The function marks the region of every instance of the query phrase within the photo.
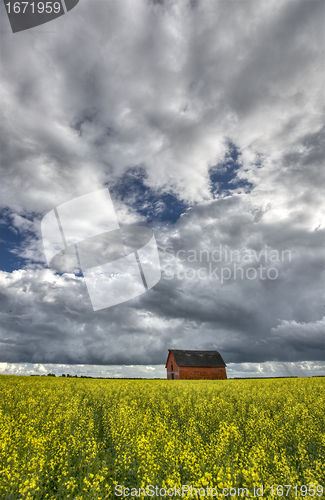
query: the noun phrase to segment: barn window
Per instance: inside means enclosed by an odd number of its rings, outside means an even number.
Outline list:
[[[174,380],[174,373],[171,374],[171,379]]]

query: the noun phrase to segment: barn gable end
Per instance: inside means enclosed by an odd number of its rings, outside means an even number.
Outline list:
[[[172,351],[170,349],[169,352],[168,357],[167,359],[165,368],[167,369],[167,378],[168,380],[179,379],[179,368],[175,359],[175,357]]]

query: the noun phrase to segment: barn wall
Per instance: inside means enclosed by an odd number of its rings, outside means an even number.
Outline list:
[[[174,357],[173,353],[170,353],[169,356],[167,363],[167,379],[170,380],[172,379],[172,374],[174,375],[174,379],[176,380],[179,379],[179,367],[178,367]]]
[[[208,367],[179,367],[179,379],[211,379],[209,380],[218,379],[227,379],[226,368],[224,367],[218,367],[214,368]]]

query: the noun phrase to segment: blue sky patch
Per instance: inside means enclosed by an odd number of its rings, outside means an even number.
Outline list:
[[[12,226],[6,214],[2,214],[0,217],[0,268],[2,271],[11,272],[15,270],[21,269],[25,264],[26,260],[18,256],[15,252],[23,243],[24,239],[17,229]]]
[[[145,185],[147,175],[143,167],[131,167],[126,172],[114,185],[109,187],[112,197],[119,198],[125,203],[134,209],[141,215],[146,217],[148,223],[154,221],[175,223],[183,212],[184,213],[189,206],[171,193],[164,193],[158,192]]]
[[[228,149],[223,162],[212,167],[209,172],[210,176],[211,192],[213,195],[230,192],[232,190],[243,187],[249,188],[253,187],[251,183],[243,179],[240,179],[236,176],[241,166],[241,153],[234,143],[233,144],[230,140],[228,144]]]

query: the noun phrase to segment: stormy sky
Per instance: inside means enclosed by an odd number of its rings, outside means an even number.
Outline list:
[[[163,368],[169,349],[218,349],[234,376],[265,374],[325,374],[324,223],[324,2],[320,0],[183,0],[82,0],[67,14],[39,28],[13,34],[1,2],[1,72],[0,311],[0,372],[25,373],[61,370],[89,373],[103,374],[133,376],[165,376]],[[152,228],[158,245],[162,275],[158,285],[132,300],[97,311],[93,310],[82,273],[72,269],[65,274],[47,266],[41,234],[41,221],[44,215],[67,201],[108,187],[120,225],[142,225]]]

